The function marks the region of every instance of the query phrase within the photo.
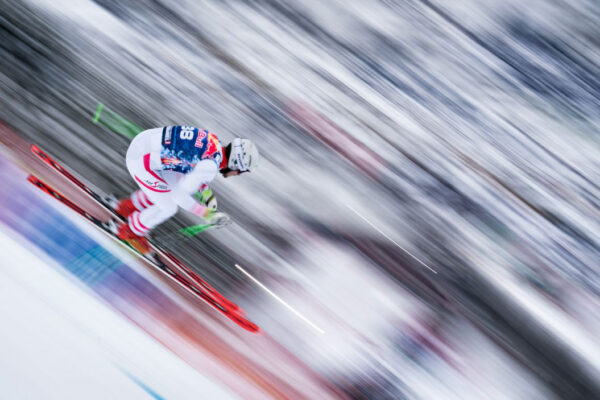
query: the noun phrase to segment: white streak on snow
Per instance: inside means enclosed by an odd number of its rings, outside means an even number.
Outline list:
[[[235,264],[236,267],[258,285],[277,300],[290,310],[297,316],[304,321],[309,325],[320,333],[322,334],[326,333],[320,328],[305,317],[288,304],[259,281],[237,264]]]

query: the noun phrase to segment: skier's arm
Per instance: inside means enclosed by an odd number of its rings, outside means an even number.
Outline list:
[[[177,191],[174,195],[178,206],[191,213],[205,218],[211,210],[210,208],[203,205],[196,201],[193,196],[201,185],[212,181],[218,172],[217,164],[212,160],[201,160],[196,166],[193,171],[186,175],[177,187]]]

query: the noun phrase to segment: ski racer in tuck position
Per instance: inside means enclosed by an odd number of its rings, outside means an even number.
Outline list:
[[[107,222],[107,226],[122,240],[136,239],[143,243],[147,243],[144,237],[155,227],[175,215],[179,207],[197,216],[204,218],[208,224],[220,225],[228,221],[227,215],[216,210],[216,201],[208,188],[208,183],[212,181],[219,172],[226,178],[254,170],[260,160],[255,144],[248,139],[236,138],[224,148],[216,135],[208,131],[189,126],[171,126],[146,130],[137,135],[130,144],[126,154],[126,164],[129,172],[140,188],[127,198],[119,200],[113,197],[110,201],[116,212],[127,220],[120,223],[113,221]],[[210,196],[202,196],[204,203],[197,201],[194,195],[197,191]]]

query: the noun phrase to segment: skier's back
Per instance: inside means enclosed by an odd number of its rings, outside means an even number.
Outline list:
[[[179,207],[195,215],[208,219],[208,223],[216,223],[227,217],[223,214],[215,211],[213,204],[202,204],[195,199],[195,193],[206,188],[219,172],[225,177],[238,175],[255,169],[258,163],[259,157],[256,147],[250,140],[237,138],[223,148],[216,135],[208,131],[189,126],[170,126],[146,130],[137,135],[130,144],[126,156],[126,162],[129,172],[140,188],[127,199],[122,200],[115,204],[118,213],[127,218],[126,222],[112,226],[118,237],[124,240],[137,239],[144,241],[143,237],[155,227],[174,215]]]

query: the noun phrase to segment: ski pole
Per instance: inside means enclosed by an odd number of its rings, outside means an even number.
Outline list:
[[[160,240],[164,242],[165,245],[169,245],[175,243],[175,242],[180,243],[182,242],[182,235],[183,237],[183,241],[186,241],[192,238],[209,229],[218,227],[212,224],[197,224],[199,225],[194,225],[175,230],[160,236]]]
[[[141,127],[115,112],[105,107],[103,103],[99,102],[93,117],[93,123],[99,124],[112,131],[128,138],[132,139],[143,130]]]
[[[192,237],[201,233],[208,229],[212,228],[215,225],[209,224],[199,224],[180,229],[178,232],[188,237]]]

